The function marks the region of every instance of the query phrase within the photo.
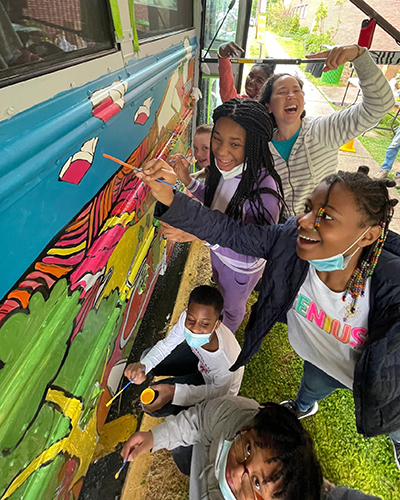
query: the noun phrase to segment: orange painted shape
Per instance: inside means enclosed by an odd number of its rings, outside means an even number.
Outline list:
[[[150,404],[154,401],[155,397],[155,392],[153,389],[149,388],[146,388],[141,394],[140,398],[142,403],[146,405]]]

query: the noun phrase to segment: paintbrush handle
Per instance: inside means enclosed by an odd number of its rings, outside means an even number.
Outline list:
[[[191,153],[190,155],[187,155],[179,159],[181,160],[185,159],[190,158],[192,157]],[[177,160],[171,160],[173,161],[169,161],[168,164],[170,165],[174,163],[176,163]]]
[[[114,399],[118,397],[134,380],[134,378],[128,382],[115,396],[106,403],[106,407],[110,406],[110,405]]]
[[[144,173],[143,170],[139,169],[136,167],[120,160],[107,154],[103,153],[103,156],[108,159],[110,159],[122,165],[141,173]],[[157,178],[156,181],[164,184],[172,188],[174,188],[174,186],[161,179]]]

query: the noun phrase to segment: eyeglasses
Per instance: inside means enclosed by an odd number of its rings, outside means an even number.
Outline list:
[[[247,431],[240,431],[235,437],[233,443],[236,459],[240,464],[244,464],[245,472],[242,477],[242,495],[240,500],[263,500],[262,495],[255,490],[261,490],[261,484],[258,478],[251,478],[245,463],[251,458],[254,451],[252,443],[244,437]]]

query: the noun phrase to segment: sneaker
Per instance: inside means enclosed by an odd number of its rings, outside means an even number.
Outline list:
[[[394,451],[394,456],[396,464],[400,472],[400,442],[397,442],[391,439]]]
[[[398,173],[394,176],[393,180],[396,182],[396,186],[395,186],[398,190],[400,187],[400,173]]]
[[[388,177],[388,173],[389,173],[387,170],[381,169],[378,173],[374,175],[374,179],[381,180],[386,179]]]
[[[318,409],[318,402],[315,402],[313,406],[307,410],[303,411],[299,409],[297,403],[293,400],[287,400],[289,401],[284,401],[280,403],[280,404],[288,409],[294,413],[298,419],[303,419],[303,418],[311,416],[317,413]]]

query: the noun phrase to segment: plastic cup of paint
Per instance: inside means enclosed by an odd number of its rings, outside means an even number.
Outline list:
[[[154,390],[150,388],[146,388],[141,394],[140,399],[143,404],[146,405],[153,403],[158,396],[158,391]]]

